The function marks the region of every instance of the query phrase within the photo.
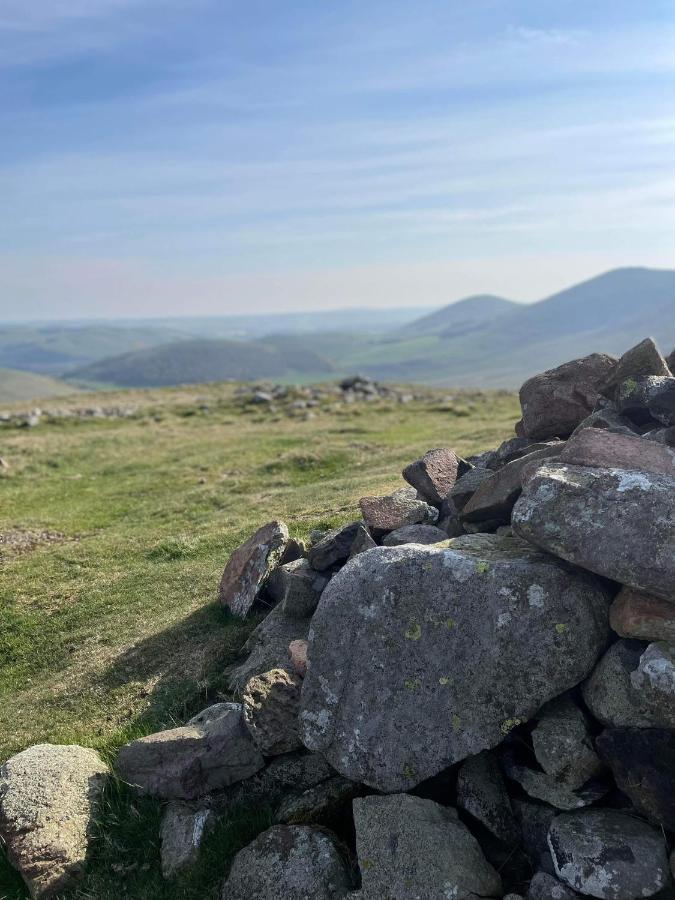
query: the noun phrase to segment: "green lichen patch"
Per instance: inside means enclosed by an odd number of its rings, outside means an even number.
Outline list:
[[[406,639],[414,641],[420,640],[422,634],[422,630],[421,625],[417,622],[412,621],[405,633]]]

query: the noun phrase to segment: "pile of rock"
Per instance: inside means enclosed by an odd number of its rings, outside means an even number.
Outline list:
[[[44,423],[69,419],[86,420],[106,418],[129,418],[135,415],[138,410],[134,407],[113,405],[115,406],[70,407],[49,407],[44,409],[37,407],[27,410],[8,412],[0,412],[0,425],[23,428],[32,428]]]
[[[675,818],[675,378],[652,340],[646,340],[618,360],[598,353],[534,377],[521,388],[522,418],[515,437],[482,456],[464,460],[449,448],[432,449],[402,471],[407,485],[387,496],[362,498],[362,519],[314,536],[309,547],[291,538],[283,522],[269,522],[232,554],[220,582],[220,601],[242,618],[263,604],[273,608],[248,639],[241,661],[228,672],[233,700],[210,707],[183,726],[133,741],[120,751],[117,773],[140,791],[168,802],[162,830],[163,867],[167,878],[194,859],[209,824],[241,801],[274,806],[277,823],[238,854],[222,887],[221,900],[348,897],[381,900],[502,898],[536,900],[673,898]],[[20,753],[0,774],[0,828],[14,860],[28,880],[49,870],[24,854],[25,826],[13,797],[42,789],[41,774],[28,776]],[[65,868],[46,826],[29,824],[44,860],[58,859],[53,880],[60,885]],[[81,787],[78,809],[96,800]],[[81,840],[73,853],[72,872],[79,867]]]

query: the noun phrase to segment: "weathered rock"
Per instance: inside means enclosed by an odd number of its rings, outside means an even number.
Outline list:
[[[633,424],[628,418],[622,416],[611,407],[606,407],[602,409],[597,409],[579,424],[571,436],[574,437],[587,428],[593,428],[605,430],[615,433],[630,435],[636,434]]]
[[[349,556],[355,539],[363,526],[361,522],[355,521],[330,531],[311,547],[308,555],[309,563],[314,570],[321,571],[326,570],[338,563],[344,562]]]
[[[500,841],[509,847],[519,842],[520,830],[515,819],[504,780],[495,758],[490,752],[483,752],[465,760],[459,769],[457,781],[457,806],[475,819]]]
[[[675,596],[670,600],[665,600],[624,587],[619,593],[610,607],[610,624],[613,630],[622,637],[650,641],[657,641],[661,640],[675,642]]]
[[[229,608],[233,614],[242,617],[246,616],[259,596],[270,574],[282,558],[289,539],[288,530],[283,522],[273,521],[262,527],[243,544],[232,553],[221,578],[219,594],[220,602]]]
[[[617,469],[591,468],[550,463],[541,465],[526,483],[513,512],[512,527],[523,538],[579,566],[630,586],[667,599],[675,594],[675,557],[674,548],[675,526],[675,477]]]
[[[281,606],[276,606],[251,634],[242,649],[242,654],[247,654],[247,658],[242,662],[230,667],[226,672],[228,688],[239,695],[250,678],[275,668],[285,668],[292,672],[288,652],[289,645],[296,640],[306,640],[308,635],[310,620],[287,616]]]
[[[631,379],[623,382],[618,389],[617,406],[619,411],[627,416],[637,423],[644,423],[652,419],[666,426],[675,426],[675,378],[651,376]]]
[[[588,428],[576,433],[565,445],[560,455],[560,462],[569,465],[610,468],[665,475],[675,477],[675,450],[656,442],[647,441],[639,436],[619,434],[595,428]]]
[[[378,548],[349,562],[327,587],[314,617],[309,642],[309,669],[303,685],[301,723],[304,745],[324,753],[339,773],[387,792],[408,789],[454,763],[498,744],[513,726],[529,719],[545,701],[574,686],[589,672],[608,638],[607,591],[592,577],[513,539],[479,535],[455,539],[448,548],[413,546]]]
[[[184,868],[195,863],[198,858],[203,838],[207,832],[216,823],[216,816],[210,808],[189,805],[181,802],[171,802],[164,812],[160,831],[161,849],[161,866],[162,874],[165,879],[172,879]]]
[[[646,376],[670,376],[670,371],[666,362],[652,338],[646,338],[634,347],[624,353],[608,380],[602,386],[602,392],[605,396],[613,398],[621,384],[628,379]]]
[[[338,816],[345,806],[361,792],[361,787],[355,783],[336,775],[316,785],[298,793],[287,796],[282,802],[276,812],[275,818],[277,822],[285,824],[326,824]]]
[[[642,434],[643,439],[665,444],[671,447],[675,446],[675,426],[664,428],[659,428],[646,432]]]
[[[292,675],[282,669],[275,669],[249,679],[242,696],[244,720],[255,745],[265,756],[274,756],[297,749],[301,746],[298,727],[298,716],[300,701],[301,679],[296,675]]]
[[[41,744],[31,747],[10,758],[0,769],[0,835],[10,862],[20,872],[33,898],[51,897],[65,889],[81,875],[88,850],[92,826],[99,808],[101,793],[109,770],[95,751],[78,746]]]
[[[523,765],[518,764],[506,755],[504,759],[504,769],[509,778],[517,782],[530,797],[543,801],[558,809],[566,811],[580,809],[596,802],[608,793],[608,787],[600,782],[592,782],[575,791],[544,772],[540,772]]]
[[[542,448],[543,445],[533,441],[529,438],[517,436],[503,442],[496,450],[492,452],[486,466],[493,471],[500,469],[503,466],[523,456]]]
[[[122,747],[118,755],[117,769],[123,780],[136,787],[143,793],[163,799],[195,799],[249,777],[263,767],[264,759],[254,743],[244,723],[241,704],[226,703],[218,705],[212,718],[207,711],[184,726],[156,733],[129,743]]]
[[[458,512],[462,511],[464,507],[484,482],[488,481],[493,477],[494,473],[489,469],[476,467],[467,472],[459,478],[450,492],[449,497],[453,502]]]
[[[328,582],[328,578],[316,572],[307,560],[299,559],[280,567],[275,574],[279,582],[280,600],[284,613],[291,618],[303,618],[310,617],[316,609],[321,593]]]
[[[458,476],[468,469],[468,465],[456,455],[453,450],[446,448],[439,448],[427,451],[424,456],[407,466],[403,471],[402,476],[410,485],[416,489],[421,498],[432,505],[439,506],[454,485]]]
[[[662,834],[644,822],[628,814],[608,809],[598,809],[581,812],[562,814],[554,819],[550,829],[548,841],[557,876],[566,884],[585,895],[606,900],[631,900],[652,896],[669,884],[670,878],[664,840]]]
[[[450,897],[454,900],[472,900],[476,897],[498,897],[502,896],[500,876],[486,860],[477,841],[460,821],[455,810],[438,805],[432,801],[404,794],[386,797],[372,796],[354,800],[353,806],[358,858],[362,876],[362,900],[381,900],[386,897],[402,900],[443,900]]]
[[[439,517],[436,525],[440,530],[444,532],[446,538],[452,538],[460,536],[465,533],[457,507],[452,499],[446,498],[441,504],[439,508]]]
[[[522,490],[522,474],[526,467],[533,463],[553,458],[559,455],[564,446],[564,442],[556,442],[534,452],[521,457],[507,464],[494,473],[492,479],[484,481],[462,509],[461,516],[463,522],[472,522],[489,521],[501,525],[510,523],[512,510]]]
[[[531,439],[543,439],[556,437],[565,438],[592,412],[600,395],[600,386],[607,381],[617,364],[617,360],[604,354],[594,354],[572,361],[533,377],[524,384],[519,392],[523,416],[523,433]]]
[[[321,755],[304,752],[293,752],[272,759],[267,766],[246,780],[232,785],[210,798],[210,806],[220,811],[230,811],[244,803],[249,806],[260,804],[275,806],[287,796],[293,796],[320,784],[336,774]]]
[[[350,559],[359,554],[373,548],[377,545],[365,525],[362,522],[351,547],[349,557]]]
[[[304,826],[277,825],[264,832],[236,855],[221,894],[221,900],[298,900],[335,900],[346,896],[352,886],[348,868],[339,851],[336,839],[326,831]]]
[[[304,678],[307,668],[307,660],[308,642],[305,640],[294,640],[289,645],[289,655],[293,672],[300,677]]]
[[[516,818],[521,828],[523,847],[534,868],[553,874],[553,866],[547,840],[549,828],[557,813],[555,809],[549,805],[525,799],[513,798],[512,805]]]
[[[535,756],[543,771],[571,790],[579,789],[590,779],[601,774],[603,767],[593,747],[593,741],[586,717],[570,698],[559,698],[544,706],[539,715],[537,724],[531,735]]]
[[[604,731],[597,739],[597,748],[611,768],[620,790],[629,797],[636,809],[653,821],[668,830],[675,831],[675,732],[663,729],[617,728]]]
[[[572,890],[556,878],[545,872],[538,872],[532,879],[527,893],[526,900],[576,900],[582,896],[576,892]]]
[[[647,647],[639,642],[622,640],[614,644],[605,654],[583,687],[584,700],[593,716],[605,726],[621,727],[664,728],[675,729],[675,645],[654,642]]]
[[[438,517],[438,510],[421,500],[417,499],[415,488],[403,488],[389,495],[378,497],[363,497],[359,503],[366,525],[371,529],[381,532],[393,531],[406,525],[435,522]]]
[[[396,546],[413,543],[431,545],[448,540],[448,535],[438,527],[431,525],[409,525],[398,529],[390,533],[383,538],[382,543],[385,546]]]

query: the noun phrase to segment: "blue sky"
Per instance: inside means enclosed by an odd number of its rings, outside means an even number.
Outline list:
[[[242,0],[0,0],[0,317],[5,318],[207,314],[348,306],[432,305],[486,290],[529,301],[618,264],[675,267],[675,1],[594,0],[470,0]]]

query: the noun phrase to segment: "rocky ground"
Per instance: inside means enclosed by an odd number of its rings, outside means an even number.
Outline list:
[[[362,497],[360,519],[299,541],[280,520],[263,525],[231,554],[220,581],[220,603],[240,619],[268,611],[227,673],[230,696],[176,727],[130,741],[118,752],[114,775],[93,751],[77,746],[36,745],[12,757],[0,771],[0,830],[9,855],[35,897],[51,896],[78,882],[105,783],[116,778],[165,805],[160,829],[164,877],[170,879],[199,862],[202,845],[220,819],[243,802],[270,804],[275,821],[237,854],[219,889],[220,900],[298,900],[349,897],[371,900],[472,900],[498,898],[535,900],[673,898],[675,819],[675,375],[653,342],[646,339],[618,360],[600,353],[579,359],[527,381],[520,393],[522,416],[513,437],[492,451],[464,459],[449,447],[431,449],[403,469],[404,486],[387,495]],[[273,406],[280,398],[254,399],[256,391],[242,395],[242,402]]]

